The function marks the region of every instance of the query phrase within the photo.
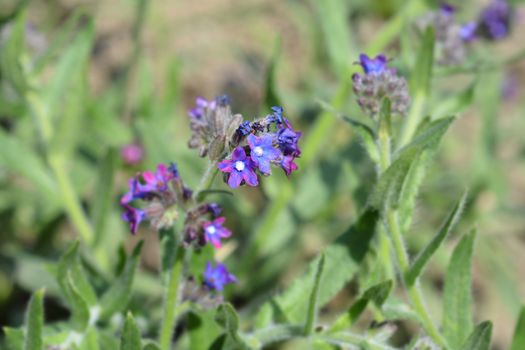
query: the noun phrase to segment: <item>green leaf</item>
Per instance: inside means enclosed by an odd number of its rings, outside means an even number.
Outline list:
[[[373,286],[366,290],[360,298],[355,301],[347,312],[339,317],[330,328],[329,332],[331,333],[345,330],[353,325],[364,311],[369,302],[373,302],[377,307],[381,307],[388,297],[393,287],[393,280],[388,280]]]
[[[492,333],[492,324],[490,321],[486,321],[479,324],[474,330],[465,343],[461,346],[460,350],[489,350],[490,346],[490,342]]]
[[[23,14],[19,14],[10,30],[10,35],[0,48],[0,74],[14,89],[19,96],[22,96],[27,89],[27,83],[22,60],[25,53],[25,36],[26,16]]]
[[[361,216],[359,220],[324,250],[325,259],[324,268],[324,274],[331,277],[320,285],[318,295],[318,301],[320,308],[333,298],[355,274],[369,249],[370,242],[374,234],[379,215],[378,211],[369,207]],[[302,324],[307,317],[309,296],[304,290],[312,290],[320,258],[318,257],[309,263],[306,273],[295,280],[285,292],[275,298],[274,302],[286,317],[290,323]]]
[[[445,276],[443,322],[442,321],[443,333],[449,344],[453,348],[458,348],[465,340],[472,330],[473,327],[471,303],[472,305],[471,285],[472,281],[471,272],[471,263],[477,230],[473,229],[463,237],[454,250]]]
[[[24,348],[24,333],[23,329],[4,327],[3,329],[5,337],[5,345],[7,346],[7,350],[23,350]]]
[[[89,328],[85,334],[80,345],[79,350],[98,350],[100,349],[98,336],[97,330],[94,328]]]
[[[414,260],[405,276],[407,285],[412,286],[425,267],[429,260],[449,235],[451,231],[459,220],[460,217],[467,198],[467,192],[465,192],[460,199],[443,224],[440,229],[433,238],[421,252],[417,256]]]
[[[155,343],[150,341],[144,345],[142,350],[161,350],[159,346]]]
[[[91,215],[95,233],[95,244],[100,243],[101,238],[104,237],[107,218],[110,207],[113,200],[113,179],[116,166],[116,157],[117,155],[114,149],[109,149],[101,164],[99,175],[97,179],[96,186],[93,192],[95,198],[92,200]]]
[[[218,339],[212,346],[212,349],[216,347],[224,350],[229,349],[239,349],[237,350],[246,349],[250,349],[242,338],[238,332],[239,330],[239,318],[235,310],[231,304],[227,303],[219,305],[215,318],[216,322],[225,330],[226,334]]]
[[[48,170],[45,165],[44,161],[25,143],[10,135],[2,129],[0,129],[0,164],[5,167],[10,171],[14,172],[22,176],[28,180],[37,188],[39,192],[51,201],[51,203],[56,203],[56,185]]]
[[[430,152],[423,157],[431,156],[437,148],[441,139],[455,118],[451,117],[429,123],[419,130],[414,140],[409,144],[400,150],[399,154],[386,171],[381,176],[378,182],[369,198],[369,205],[375,208],[380,209],[391,207],[396,208],[402,207],[401,213],[405,218],[411,210],[409,206],[414,205],[406,202],[413,202],[420,180],[416,181],[417,177],[410,175],[414,162],[419,162],[419,158],[426,152]],[[402,197],[405,203],[401,202]]]
[[[525,306],[522,306],[519,314],[519,318],[518,319],[515,327],[513,339],[511,345],[510,350],[520,350],[525,349]]]
[[[283,106],[277,90],[276,77],[276,70],[280,55],[281,55],[281,48],[282,42],[280,37],[277,37],[275,41],[274,48],[266,73],[265,84],[265,99],[264,99],[266,107],[269,108],[273,106]]]
[[[97,302],[97,297],[89,281],[86,276],[80,261],[79,250],[79,241],[75,241],[68,249],[64,255],[62,256],[57,265],[57,280],[67,300],[70,302],[70,286],[75,287],[79,294],[88,306],[94,306]],[[68,279],[71,279],[69,287],[68,285]]]
[[[351,31],[348,25],[348,3],[343,0],[325,0],[323,1],[311,1],[311,3],[317,11],[317,16],[323,36],[323,42],[326,46],[326,51],[329,57],[333,72],[338,75],[345,75],[349,68],[352,62],[348,57],[352,57],[352,49],[351,45],[352,41],[350,35]]]
[[[141,336],[140,332],[132,315],[130,312],[128,312],[126,318],[123,331],[121,335],[121,340],[119,350],[142,350],[141,340]]]
[[[421,94],[424,95],[429,95],[434,57],[434,47],[435,37],[433,28],[428,27],[425,32],[422,39],[422,43],[417,55],[416,64],[411,75],[411,86],[413,95]]]
[[[325,256],[326,255],[322,254],[320,259],[318,265],[314,281],[310,295],[310,300],[309,300],[307,316],[304,331],[305,335],[311,334],[317,322],[317,316],[319,305],[318,307],[319,292],[325,261]]]
[[[194,312],[189,312],[187,320],[187,326],[190,342],[189,350],[194,350],[209,349],[215,338],[219,336],[222,333],[220,328],[214,318],[216,312],[209,310],[207,311],[203,311],[198,314]]]
[[[140,241],[135,247],[130,257],[128,257],[123,270],[102,297],[100,303],[102,309],[101,318],[106,319],[108,318],[116,312],[124,311],[131,298],[133,282],[141,251],[143,245],[143,241]]]
[[[77,286],[73,277],[72,271],[70,269],[67,274],[66,287],[68,297],[70,305],[72,309],[72,320],[75,325],[77,330],[81,331],[85,330],[88,325],[90,317],[90,312],[89,307],[86,301],[82,296],[82,292]]]
[[[42,289],[33,294],[28,307],[25,320],[25,335],[24,350],[43,350],[43,335],[44,315],[43,304],[44,290]]]

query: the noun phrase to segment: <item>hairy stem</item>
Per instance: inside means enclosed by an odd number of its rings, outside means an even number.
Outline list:
[[[171,347],[171,339],[172,337],[176,319],[179,299],[178,292],[182,273],[186,250],[181,246],[179,245],[176,251],[175,260],[170,272],[164,302],[164,314],[162,326],[159,339],[160,346],[162,350],[169,350]]]
[[[411,303],[420,320],[423,327],[427,333],[437,344],[446,348],[446,342],[435,325],[425,304],[422,291],[418,283],[408,286],[405,280],[405,276],[410,266],[409,258],[400,227],[398,213],[394,208],[386,207],[383,214],[385,227],[390,236],[400,273],[401,279],[407,291]],[[387,170],[391,162],[391,157],[390,136],[386,133],[380,131],[377,142],[380,154],[380,163],[378,169],[380,174]]]

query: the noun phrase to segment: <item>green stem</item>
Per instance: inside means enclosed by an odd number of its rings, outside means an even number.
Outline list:
[[[163,306],[164,308],[164,314],[162,326],[159,339],[160,346],[162,350],[169,350],[171,347],[171,341],[175,324],[178,307],[178,300],[179,298],[178,293],[185,255],[186,250],[180,244],[176,250],[175,261],[170,273]]]
[[[209,161],[208,164],[207,168],[200,181],[196,196],[197,203],[203,200],[203,191],[204,191],[210,188],[213,182],[218,171],[217,165],[217,161]]]
[[[446,342],[436,327],[425,304],[421,288],[417,282],[409,287],[405,280],[405,276],[410,267],[410,263],[408,254],[405,245],[400,227],[397,210],[387,207],[383,215],[386,229],[390,235],[393,247],[399,268],[401,279],[407,291],[408,296],[415,311],[419,317],[422,325],[429,336],[439,345],[446,348]],[[387,170],[390,165],[391,159],[390,136],[386,133],[380,133],[377,141],[380,154],[379,174]]]

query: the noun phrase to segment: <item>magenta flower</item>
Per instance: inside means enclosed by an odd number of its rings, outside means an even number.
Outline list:
[[[168,168],[163,164],[159,164],[155,173],[149,171],[145,171],[141,174],[146,184],[140,186],[142,191],[156,191],[163,192],[167,190],[169,182],[170,181],[178,176],[178,171],[175,164],[171,164]]]
[[[281,160],[281,166],[287,176],[288,176],[294,171],[298,169],[298,167],[294,162],[295,157],[293,156],[283,156]]]
[[[224,227],[223,226],[225,219],[224,217],[219,217],[211,221],[204,222],[203,226],[205,238],[206,242],[210,242],[217,248],[221,248],[221,238],[226,238],[231,236],[231,231]]]
[[[279,150],[273,147],[273,141],[274,137],[271,135],[265,135],[260,137],[250,134],[247,138],[247,142],[250,147],[250,152],[251,158],[255,164],[263,174],[271,174],[270,162],[278,158],[282,154]]]
[[[233,151],[231,160],[226,159],[218,163],[219,170],[225,173],[229,173],[228,184],[231,188],[237,188],[243,181],[250,186],[258,186],[258,179],[254,169],[254,164],[252,160],[246,156],[245,150],[241,147],[238,147]]]
[[[222,291],[225,285],[228,284],[237,282],[236,277],[227,270],[226,266],[222,264],[217,262],[215,269],[209,261],[203,274],[204,279],[203,284],[212,290]]]
[[[140,145],[136,144],[127,144],[121,148],[121,156],[124,162],[129,165],[135,165],[139,164],[142,160],[143,159],[144,151],[142,147]]]
[[[122,219],[127,222],[129,223],[131,233],[134,234],[136,233],[140,222],[146,218],[146,213],[142,210],[132,207],[128,205],[123,205],[125,211],[122,215]]]

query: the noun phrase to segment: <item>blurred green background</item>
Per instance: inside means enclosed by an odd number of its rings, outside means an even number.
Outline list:
[[[266,115],[269,105],[280,102],[296,128],[304,131],[300,169],[288,179],[278,171],[259,188],[241,188],[232,196],[213,196],[221,204],[234,237],[218,252],[241,281],[226,296],[244,313],[252,313],[269,296],[284,288],[320,250],[358,217],[373,181],[374,170],[351,127],[320,108],[319,101],[331,101],[338,92],[337,109],[350,116],[360,115],[350,89],[345,89],[360,53],[387,53],[402,73],[414,64],[416,43],[412,27],[416,18],[431,9],[433,2],[388,0],[324,1],[279,0],[133,1],[44,0],[28,1],[2,0],[0,6],[0,326],[20,326],[30,293],[43,285],[47,287],[46,320],[61,320],[69,315],[57,297],[57,287],[46,266],[57,260],[68,244],[77,237],[92,236],[91,249],[85,251],[85,263],[101,289],[119,264],[118,249],[129,249],[138,238],[146,240],[132,306],[136,314],[160,317],[161,286],[158,277],[158,237],[145,224],[134,238],[120,218],[118,198],[126,189],[128,177],[162,162],[176,161],[186,183],[195,188],[206,163],[186,147],[189,131],[186,113],[197,96],[209,98],[227,93],[232,99],[233,110],[250,119]],[[416,219],[407,238],[414,252],[429,239],[465,187],[471,189],[466,215],[455,232],[464,232],[475,223],[480,231],[474,261],[474,284],[476,320],[493,319],[495,349],[507,348],[520,304],[525,300],[525,187],[525,107],[524,98],[525,64],[519,61],[496,69],[462,73],[439,71],[434,76],[428,114],[461,113],[445,137],[418,199]],[[511,37],[496,43],[474,43],[471,62],[504,59],[522,50],[525,24],[517,18]],[[442,249],[427,272],[423,287],[430,298],[432,313],[439,315],[443,273],[451,249]],[[357,290],[351,282],[322,312],[327,321],[348,307]],[[139,165],[126,165],[119,154],[122,146],[134,142],[144,146],[145,156]],[[460,20],[472,19],[485,1],[458,1]],[[398,334],[400,344],[414,329],[410,323],[402,323]],[[25,45],[19,45],[13,32],[25,37]]]

